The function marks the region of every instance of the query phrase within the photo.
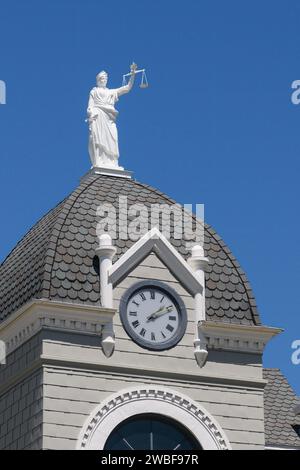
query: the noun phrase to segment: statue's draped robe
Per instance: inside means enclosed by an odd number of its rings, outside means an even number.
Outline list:
[[[92,122],[90,127],[93,150],[93,153],[100,155],[104,153],[109,159],[115,162],[119,159],[118,136],[116,122],[118,111],[113,107],[118,100],[118,94],[117,90],[99,87],[95,87],[91,90],[89,99],[88,112],[93,115],[98,114],[97,118]]]

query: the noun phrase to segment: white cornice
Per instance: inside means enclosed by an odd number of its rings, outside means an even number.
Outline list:
[[[261,354],[263,351],[267,343],[275,336],[283,331],[283,329],[265,326],[260,326],[244,325],[221,322],[205,321],[199,323],[199,327],[206,339],[206,344],[209,349],[238,351],[245,352],[256,353]]]
[[[40,299],[31,301],[11,315],[4,321],[0,325],[0,339],[6,342],[7,353],[11,352],[37,332],[44,327],[56,328],[62,330],[82,332],[94,334],[100,334],[103,327],[111,322],[116,311],[113,309],[104,308],[97,306],[61,302],[44,299]]]

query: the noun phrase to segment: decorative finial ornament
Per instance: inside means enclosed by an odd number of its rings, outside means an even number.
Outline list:
[[[107,88],[108,76],[107,72],[101,71],[96,77],[97,86],[92,89],[90,93],[87,112],[89,125],[89,152],[93,168],[106,168],[120,170],[124,169],[118,165],[119,156],[118,133],[116,123],[118,112],[115,108],[115,104],[122,95],[127,93],[132,89],[135,79],[136,74],[142,72],[143,76],[141,86],[144,89],[148,84],[145,74],[145,69],[137,70],[137,65],[133,62],[130,67],[131,72],[123,76],[123,87],[112,89]],[[128,83],[126,81],[126,76],[130,76]]]

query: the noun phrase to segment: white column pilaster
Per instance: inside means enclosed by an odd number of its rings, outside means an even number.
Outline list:
[[[206,346],[206,340],[204,335],[201,329],[201,323],[206,320],[205,299],[205,270],[207,265],[209,261],[204,255],[204,251],[203,247],[199,245],[195,245],[192,249],[192,254],[188,261],[194,272],[195,276],[198,280],[202,287],[202,292],[197,292],[194,297],[195,319],[195,327],[194,354],[199,367],[203,367],[206,363],[208,352]]]
[[[112,265],[112,259],[116,252],[116,248],[112,244],[112,240],[109,234],[102,234],[99,238],[99,245],[96,250],[96,253],[99,259],[100,285],[100,292],[101,306],[105,308],[113,308],[113,287],[108,275],[109,270]],[[104,354],[109,357],[113,354],[115,346],[115,337],[113,327],[113,323],[112,321],[103,326],[102,332],[102,346]]]

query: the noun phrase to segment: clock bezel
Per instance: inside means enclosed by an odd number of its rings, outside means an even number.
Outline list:
[[[173,348],[179,343],[186,331],[187,325],[187,314],[184,302],[175,290],[163,282],[154,280],[144,280],[136,283],[126,290],[120,301],[119,312],[122,324],[127,334],[133,341],[144,349],[156,351],[161,350],[167,350]],[[179,325],[176,333],[173,337],[166,341],[158,344],[153,344],[139,336],[132,328],[127,317],[127,305],[132,296],[137,292],[145,288],[149,289],[154,288],[166,293],[171,298],[178,310],[179,314]]]

